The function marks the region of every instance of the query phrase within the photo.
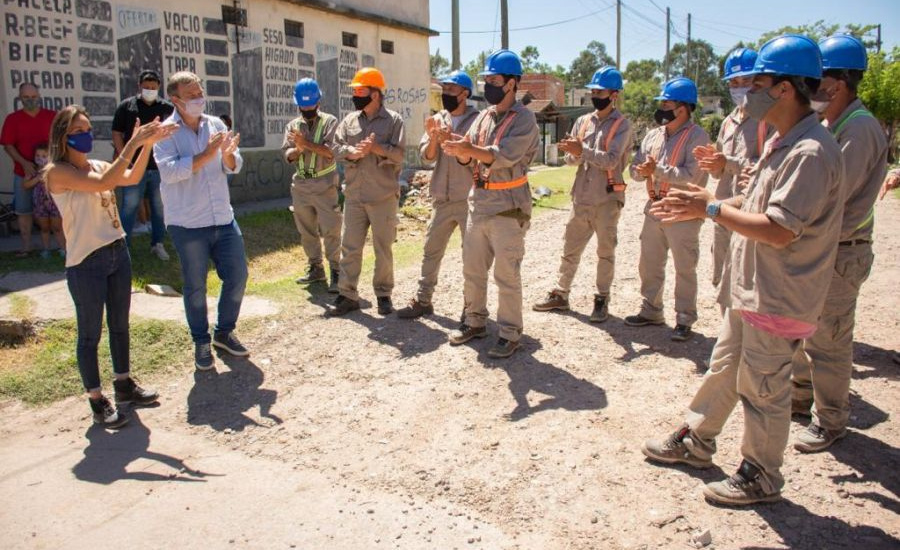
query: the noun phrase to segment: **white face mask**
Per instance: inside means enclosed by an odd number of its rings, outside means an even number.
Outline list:
[[[144,101],[148,103],[152,103],[156,101],[158,97],[158,90],[152,89],[141,89],[141,96]]]
[[[204,113],[206,101],[205,97],[198,98],[186,101],[181,101],[184,105],[184,110],[186,114],[192,117],[198,117]]]
[[[736,106],[743,107],[745,102],[747,94],[751,87],[738,87],[736,88],[730,88],[729,91],[732,99]]]
[[[831,101],[821,101],[811,100],[811,106],[814,111],[818,114],[823,114],[830,104]]]

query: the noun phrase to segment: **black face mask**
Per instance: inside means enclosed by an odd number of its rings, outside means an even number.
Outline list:
[[[362,110],[370,104],[372,100],[372,96],[361,97],[357,96],[353,96],[352,99],[354,106],[357,110]]]
[[[503,90],[503,86],[497,86],[485,83],[484,88],[484,95],[485,99],[488,103],[492,105],[496,105],[500,103],[505,98],[506,94]]]
[[[310,110],[300,110],[301,114],[305,120],[310,121],[316,118],[318,114],[318,109],[314,109]]]
[[[676,115],[674,110],[667,110],[657,109],[654,114],[654,118],[658,125],[665,125],[672,122],[676,119]]]
[[[442,94],[441,99],[443,108],[450,112],[454,111],[458,108],[460,103],[458,99],[455,95],[447,94]]]
[[[608,107],[612,101],[611,97],[604,98],[592,97],[591,101],[595,109],[602,111]]]

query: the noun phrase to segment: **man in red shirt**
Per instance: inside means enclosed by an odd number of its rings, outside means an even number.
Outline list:
[[[57,111],[42,108],[39,89],[32,83],[23,83],[19,88],[19,98],[22,108],[9,114],[5,119],[0,134],[0,142],[15,164],[13,183],[14,193],[14,210],[18,217],[18,224],[24,247],[18,256],[24,256],[31,252],[32,207],[32,190],[24,188],[23,183],[26,179],[30,179],[37,171],[34,161],[34,147],[49,142],[50,128]]]

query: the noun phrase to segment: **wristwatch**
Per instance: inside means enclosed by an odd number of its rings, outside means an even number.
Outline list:
[[[708,203],[706,207],[706,216],[711,219],[715,220],[715,218],[719,216],[721,209],[722,204],[721,201],[713,201]]]

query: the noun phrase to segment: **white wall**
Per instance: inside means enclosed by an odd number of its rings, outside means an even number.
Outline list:
[[[209,114],[230,114],[242,136],[242,149],[247,153],[269,151],[279,148],[285,123],[297,115],[291,94],[294,82],[305,76],[316,77],[324,91],[323,109],[341,117],[352,109],[347,83],[359,66],[374,65],[384,72],[387,81],[386,106],[401,113],[406,121],[408,161],[415,162],[414,150],[428,114],[429,63],[428,36],[276,0],[257,0],[242,3],[248,9],[248,26],[235,33],[235,26],[222,24],[221,1],[156,0],[151,3],[140,0],[3,0],[3,31],[0,43],[0,108],[4,114],[19,108],[17,96],[19,83],[31,80],[39,85],[46,106],[57,109],[72,103],[84,104],[91,113],[97,139],[109,140],[112,115],[118,101],[137,92],[137,74],[144,68],[157,68],[164,79],[178,70],[189,69],[205,80]],[[358,9],[421,24],[422,12],[427,23],[428,0],[381,2],[377,0],[348,0],[344,3]],[[268,154],[255,156],[266,166],[249,165],[235,184],[255,188],[277,185],[283,187],[291,174]],[[0,173],[0,191],[11,188],[11,163],[4,153]],[[302,21],[305,33],[302,39],[286,37],[285,20]],[[342,32],[357,33],[357,48],[342,46]],[[100,157],[109,156],[112,147],[101,141],[95,153]],[[394,41],[394,54],[381,53],[381,40]]]

